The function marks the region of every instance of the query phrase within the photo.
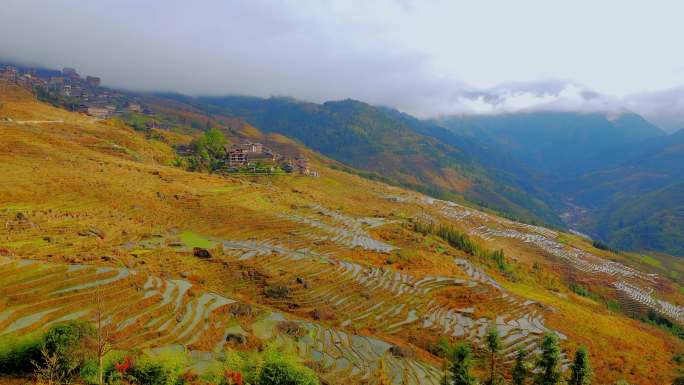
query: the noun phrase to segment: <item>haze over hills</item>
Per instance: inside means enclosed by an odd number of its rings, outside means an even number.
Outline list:
[[[625,249],[658,250],[677,255],[684,255],[684,244],[680,236],[684,232],[683,215],[682,179],[684,181],[684,130],[674,134],[641,143],[638,149],[632,150],[626,160],[616,166],[603,168],[583,175],[570,182],[565,182],[559,189],[572,184],[573,189],[568,189],[567,196],[571,196],[578,204],[593,209],[597,214],[590,216],[589,221],[584,228],[615,245]]]
[[[443,126],[460,134],[474,137],[486,144],[513,155],[527,166],[545,174],[545,178],[558,178],[573,177],[598,168],[621,162],[626,151],[648,139],[666,135],[664,132],[635,113],[598,113],[544,111],[542,112],[524,112],[512,114],[471,116],[444,118],[439,121]]]

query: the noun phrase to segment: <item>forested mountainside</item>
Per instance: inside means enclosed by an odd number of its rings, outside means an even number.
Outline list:
[[[684,254],[684,232],[681,199],[677,194],[678,186],[684,178],[684,135],[682,131],[667,135],[637,115],[628,113],[613,116],[599,113],[586,114],[565,112],[538,112],[495,116],[476,116],[445,119],[439,122],[445,127],[461,135],[468,135],[512,156],[531,170],[519,176],[534,175],[533,181],[538,188],[544,190],[548,195],[537,195],[554,207],[559,214],[568,213],[568,226],[604,240],[619,249],[660,251],[680,255]]]
[[[575,198],[579,204],[593,209],[600,214],[595,216],[594,223],[588,223],[587,228],[612,244],[623,249],[650,250],[660,250],[676,255],[684,255],[684,197],[682,188],[684,179],[684,130],[672,135],[644,143],[639,151],[635,151],[628,160],[617,166],[584,175],[577,180]]]
[[[476,138],[482,142],[513,155],[527,166],[547,174],[546,178],[559,178],[575,176],[620,162],[625,151],[645,140],[666,135],[662,131],[645,120],[641,116],[631,113],[618,114],[569,112],[530,112],[522,113],[484,116],[480,115],[446,118],[439,121],[441,125],[455,132]]]
[[[217,116],[203,123],[224,133],[230,141],[255,140],[281,144],[284,150],[305,154],[320,172],[317,176],[287,175],[242,175],[187,170],[173,146],[199,141],[204,134],[191,127],[207,116],[183,111],[183,122],[160,110],[153,117],[181,126],[135,130],[118,118],[98,119],[39,103],[26,90],[0,86],[0,220],[5,224],[0,241],[0,315],[0,375],[23,368],[41,352],[34,349],[40,333],[67,335],[74,322],[92,322],[105,314],[115,328],[107,337],[114,351],[106,357],[110,374],[167,376],[191,381],[201,375],[215,382],[236,371],[255,379],[262,364],[311,382],[375,384],[386,380],[393,384],[439,384],[453,345],[472,353],[472,375],[485,379],[491,375],[492,356],[496,359],[494,374],[509,380],[515,363],[541,369],[538,358],[543,351],[553,351],[552,374],[568,378],[571,358],[586,345],[597,384],[624,380],[640,385],[670,382],[680,372],[684,294],[679,283],[669,276],[670,266],[658,266],[652,259],[596,248],[589,240],[567,233],[513,221],[456,203],[367,179],[329,166],[338,164],[281,135],[262,133],[254,127]],[[495,329],[501,346],[494,354],[487,351],[487,336]],[[76,374],[95,382],[93,368]]]

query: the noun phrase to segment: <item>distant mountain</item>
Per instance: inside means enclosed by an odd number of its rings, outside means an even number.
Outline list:
[[[594,221],[587,224],[587,229],[619,247],[627,249],[657,250],[684,256],[684,130],[671,135],[647,141],[641,145],[639,150],[632,150],[628,160],[616,166],[586,174],[572,181],[565,182],[564,186],[579,205],[587,207],[596,212]]]
[[[670,136],[638,115],[631,113],[612,115],[597,113],[588,114],[571,112],[536,112],[493,116],[451,117],[434,122],[459,135],[466,135],[509,155],[524,166],[525,170],[507,167],[518,178],[528,178],[537,191],[544,191],[535,195],[568,219],[566,223],[570,227],[604,240],[620,249],[661,251],[684,256],[684,202],[681,194],[684,177],[684,129]]]
[[[621,152],[620,157],[627,159],[618,164],[601,168],[566,181],[557,188],[573,192],[574,199],[580,204],[590,207],[596,207],[605,205],[612,201],[635,198],[642,194],[660,189],[676,182],[684,180],[684,130],[672,135],[658,137],[642,142],[638,145]]]
[[[551,177],[562,177],[578,175],[622,160],[621,156],[626,147],[630,148],[648,139],[664,136],[664,132],[638,115],[631,113],[625,113],[612,116],[604,113],[555,112],[531,112],[499,115],[451,117],[440,120],[439,124],[459,134],[471,136],[502,151],[510,154],[528,166],[538,171],[546,173]]]

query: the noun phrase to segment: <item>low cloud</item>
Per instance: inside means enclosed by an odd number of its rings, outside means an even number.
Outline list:
[[[528,67],[554,65],[583,68],[583,63],[567,63],[533,45],[512,47],[507,41],[520,30],[522,43],[540,35],[538,30],[527,31],[518,24],[503,37],[490,30],[482,31],[482,36],[460,33],[452,28],[469,29],[474,17],[487,10],[454,2],[419,2],[411,0],[346,1],[286,0],[277,2],[264,0],[237,1],[206,0],[191,5],[181,0],[109,0],[95,1],[73,0],[4,0],[0,17],[0,59],[34,63],[54,68],[75,67],[83,74],[101,76],[106,85],[140,91],[176,91],[193,95],[241,94],[258,96],[285,95],[316,102],[335,99],[352,98],[396,108],[423,117],[451,114],[508,112],[535,109],[553,109],[591,111],[618,111],[630,109],[667,128],[684,127],[683,88],[621,96],[611,96],[581,84],[582,78],[568,77],[561,70],[557,75],[562,78],[527,81],[511,81],[517,78],[530,78]],[[510,21],[497,18],[503,31]],[[494,86],[473,83],[488,78]],[[455,23],[449,14],[461,18]],[[514,12],[524,4],[509,9]],[[592,73],[587,78],[601,78]],[[473,74],[470,79],[458,77]],[[502,46],[490,46],[501,41]]]
[[[626,107],[642,115],[658,126],[669,132],[673,132],[679,130],[684,129],[684,86],[664,90],[647,92],[631,95],[625,98],[625,103]]]

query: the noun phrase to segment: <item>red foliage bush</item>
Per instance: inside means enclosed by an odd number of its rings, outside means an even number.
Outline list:
[[[130,356],[126,356],[123,363],[117,363],[115,364],[115,368],[119,373],[123,375],[124,374],[133,367],[133,361],[131,357]]]
[[[243,377],[241,372],[228,370],[225,373],[225,377],[229,385],[243,385]]]

